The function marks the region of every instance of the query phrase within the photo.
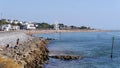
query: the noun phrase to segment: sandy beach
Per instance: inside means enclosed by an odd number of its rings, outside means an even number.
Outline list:
[[[83,30],[80,29],[76,30],[20,30],[23,32],[30,35],[35,34],[39,34],[52,33],[65,32],[103,32],[112,31],[110,30]]]
[[[9,46],[13,46],[13,48],[16,44],[17,39],[19,39],[20,44],[21,43],[27,41],[28,39],[32,39],[32,37],[28,35],[26,35],[26,34],[22,32],[10,31],[8,32],[0,32],[0,46],[7,46],[5,45],[9,44]]]

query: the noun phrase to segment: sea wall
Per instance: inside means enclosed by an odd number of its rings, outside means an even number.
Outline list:
[[[47,43],[48,45],[48,41],[43,39],[37,38],[31,38],[33,39],[28,39],[28,40],[21,43],[18,43],[18,44],[11,47],[12,46],[5,46],[0,48],[0,68],[43,68],[43,64],[46,63],[49,58],[48,57],[48,52],[49,52],[47,48],[46,47]]]

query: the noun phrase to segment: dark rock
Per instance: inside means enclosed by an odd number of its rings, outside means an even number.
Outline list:
[[[66,60],[73,60],[82,59],[82,56],[77,56],[65,55],[58,55],[54,56],[49,56],[49,57],[57,59]]]
[[[45,40],[56,40],[53,38],[48,38]]]

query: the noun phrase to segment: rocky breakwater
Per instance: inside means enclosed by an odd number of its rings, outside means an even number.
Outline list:
[[[48,45],[48,41],[43,39],[37,38],[28,38],[28,40],[23,42],[16,42],[16,44],[12,46],[13,45],[9,46],[7,43],[7,46],[2,46],[0,49],[0,68],[43,68],[43,64],[46,63],[49,58],[48,57],[48,52],[49,52],[47,48],[46,47],[47,43]]]

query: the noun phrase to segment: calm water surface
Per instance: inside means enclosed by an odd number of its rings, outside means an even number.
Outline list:
[[[57,59],[50,58],[49,62],[50,63],[45,65],[45,68],[120,68],[120,32],[78,32],[74,33],[70,32],[72,33],[61,33],[45,34],[37,34],[34,36],[47,38],[53,38],[57,40],[51,41],[50,42],[49,46],[48,44],[48,48],[50,51],[50,55],[59,54],[75,55],[79,56],[83,56],[84,58],[81,60],[75,60],[65,61]],[[110,42],[112,42],[112,38],[113,36],[115,37],[115,41],[113,53],[113,59],[110,58],[110,55],[112,43]]]

